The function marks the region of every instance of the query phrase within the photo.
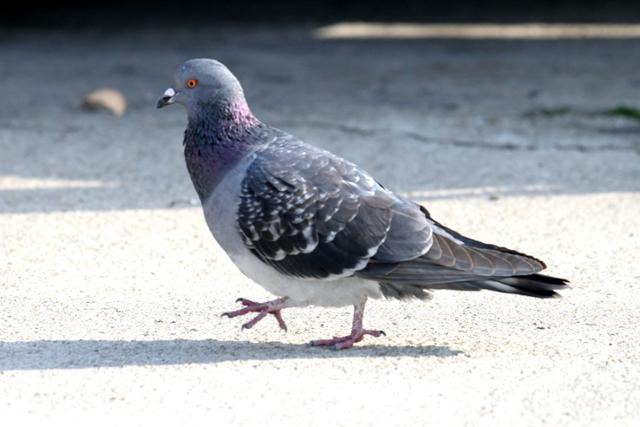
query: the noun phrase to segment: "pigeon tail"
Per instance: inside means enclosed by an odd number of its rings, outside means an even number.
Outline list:
[[[483,289],[491,290],[499,292],[516,294],[540,298],[548,298],[561,297],[556,291],[568,287],[568,282],[566,279],[540,274],[530,274],[532,275],[492,278],[490,279],[467,282],[470,286],[474,286]]]
[[[423,300],[432,298],[429,290],[439,289],[465,291],[471,291],[488,290],[540,298],[557,298],[562,296],[555,291],[568,287],[568,280],[540,274],[529,274],[531,275],[504,277],[479,278],[472,280],[438,284],[430,283],[423,284],[419,283],[393,282],[379,282],[382,294],[389,299],[418,299]]]

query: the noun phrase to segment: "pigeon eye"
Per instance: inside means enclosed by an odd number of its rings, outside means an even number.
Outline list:
[[[197,86],[198,82],[196,79],[188,79],[186,82],[186,86],[189,88],[195,88]]]

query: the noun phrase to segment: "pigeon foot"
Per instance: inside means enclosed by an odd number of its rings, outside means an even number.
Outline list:
[[[282,330],[287,331],[287,327],[281,315],[281,310],[285,307],[286,297],[281,298],[263,303],[259,303],[243,298],[239,298],[235,301],[240,303],[245,307],[238,310],[223,313],[222,315],[231,318],[244,315],[251,313],[258,313],[258,315],[251,320],[242,325],[242,329],[250,329],[269,314],[273,315],[277,321],[279,326]]]
[[[356,343],[362,341],[365,335],[370,335],[374,337],[378,337],[382,335],[386,335],[382,330],[372,330],[362,329],[358,331],[354,329],[350,335],[339,337],[335,337],[331,339],[315,340],[310,342],[310,346],[333,346],[336,350],[347,349],[352,347]]]
[[[352,347],[356,343],[362,341],[365,335],[370,335],[374,337],[378,337],[382,335],[386,335],[384,331],[378,330],[363,329],[363,316],[366,299],[366,297],[362,302],[354,306],[354,313],[351,334],[343,337],[334,337],[333,339],[315,340],[310,342],[310,346],[333,346],[335,350],[347,349]]]

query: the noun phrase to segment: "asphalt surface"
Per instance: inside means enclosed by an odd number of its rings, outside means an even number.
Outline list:
[[[639,106],[640,41],[636,40],[316,40],[308,29],[228,29],[186,32],[62,33],[14,32],[0,35],[0,415],[14,424],[91,425],[205,424],[224,425],[638,425],[640,421],[640,266],[640,120],[611,113],[619,106]],[[226,63],[242,82],[256,116],[362,165],[387,186],[425,204],[436,219],[470,236],[532,254],[548,262],[548,273],[572,280],[562,299],[542,300],[492,293],[437,292],[429,303],[374,300],[367,305],[365,326],[385,330],[387,337],[369,338],[352,350],[339,352],[306,347],[307,341],[348,333],[352,310],[311,308],[284,311],[290,332],[283,334],[269,318],[250,331],[240,331],[241,320],[220,318],[219,314],[234,308],[237,297],[265,300],[270,296],[240,275],[209,235],[184,166],[181,143],[186,114],[178,107],[156,111],[154,103],[170,83],[174,68],[186,58],[212,56]],[[125,93],[130,107],[124,118],[80,109],[83,95],[99,87],[113,87]]]

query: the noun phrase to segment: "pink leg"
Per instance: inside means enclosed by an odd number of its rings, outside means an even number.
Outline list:
[[[335,337],[332,339],[316,340],[311,342],[310,345],[315,346],[332,346],[337,350],[351,348],[356,343],[362,341],[365,335],[370,335],[376,337],[387,334],[380,330],[371,330],[363,329],[363,316],[366,300],[354,306],[354,314],[351,334],[343,337]]]
[[[277,321],[280,328],[286,331],[287,329],[286,325],[281,315],[281,309],[285,308],[287,297],[278,298],[278,299],[263,303],[259,303],[243,298],[239,298],[235,301],[240,303],[245,307],[238,310],[224,313],[221,315],[231,318],[252,313],[258,313],[258,315],[251,320],[242,325],[242,329],[250,329],[261,320],[269,314],[273,315]]]

